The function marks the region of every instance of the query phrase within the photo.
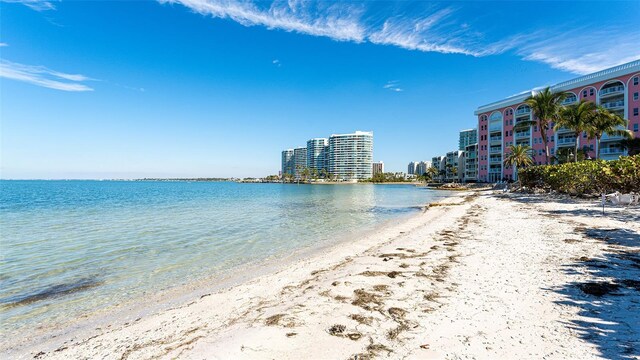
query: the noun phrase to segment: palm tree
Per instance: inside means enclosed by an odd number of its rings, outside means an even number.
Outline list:
[[[517,178],[517,172],[519,168],[523,168],[529,166],[533,164],[533,160],[531,155],[532,151],[531,147],[527,145],[512,145],[508,148],[510,152],[506,156],[504,160],[504,164],[507,168],[512,166],[515,168],[516,176]]]
[[[575,138],[575,145],[573,153],[573,162],[578,162],[578,141],[580,134],[586,130],[589,125],[589,120],[596,110],[596,106],[593,102],[582,100],[577,104],[571,105],[567,107],[563,107],[560,111],[560,116],[556,121],[554,128],[556,132],[563,127],[574,131]]]
[[[566,98],[566,94],[561,92],[552,92],[550,88],[548,87],[543,90],[526,99],[525,102],[531,109],[536,120],[532,122],[535,123],[539,126],[541,135],[545,150],[545,163],[548,164],[550,155],[547,137],[547,132],[549,129],[551,122],[556,122],[559,118],[559,114],[562,107],[561,103]],[[522,126],[531,125],[531,121],[529,122],[522,122]]]
[[[623,139],[621,142],[622,147],[627,150],[629,156],[640,154],[640,138],[635,138],[631,139]]]
[[[619,127],[627,127],[627,121],[618,115],[609,111],[601,106],[597,106],[596,111],[589,117],[589,121],[587,129],[587,133],[590,140],[596,138],[597,144],[596,160],[600,158],[600,152],[601,148],[600,144],[602,136],[606,133],[612,136],[621,136],[629,139],[633,137],[633,133],[627,129],[619,129]]]
[[[427,175],[429,179],[429,181],[433,181],[438,174],[438,169],[437,169],[434,167],[429,167],[427,170]]]

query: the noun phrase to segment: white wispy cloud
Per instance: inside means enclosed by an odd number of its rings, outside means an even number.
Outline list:
[[[401,92],[405,90],[399,86],[399,81],[395,80],[390,80],[392,81],[388,81],[383,87],[385,89],[395,92]]]
[[[541,62],[554,68],[579,74],[587,73],[640,58],[640,31],[637,27],[613,28],[602,25],[598,27],[580,28],[567,23],[544,27],[544,31],[532,32],[525,31],[503,34],[486,34],[492,30],[487,17],[476,20],[464,12],[464,2],[446,6],[441,3],[404,2],[396,3],[358,1],[336,2],[293,0],[252,1],[248,0],[157,0],[161,3],[180,4],[199,14],[235,21],[245,26],[258,26],[315,36],[327,37],[334,40],[395,46],[410,50],[451,54],[461,54],[478,57],[507,53],[512,53],[526,60]]]
[[[94,79],[78,74],[68,74],[52,70],[42,66],[38,66],[26,65],[12,62],[2,59],[0,62],[0,77],[29,83],[35,85],[48,88],[65,91],[79,92],[86,91],[93,91],[92,88],[82,83]]]
[[[23,4],[36,11],[40,11],[55,10],[55,5],[54,7],[53,1],[41,0],[2,0],[2,2],[13,3],[19,3]]]
[[[544,35],[538,34],[532,36],[525,42],[516,47],[515,51],[526,60],[542,62],[547,64],[554,68],[579,74],[586,74],[624,63],[640,59],[640,30],[634,32],[611,27],[601,29],[597,31],[589,31],[589,29],[574,29],[555,36],[548,34]]]
[[[282,65],[281,61],[278,59],[274,59],[272,62],[272,64],[278,67],[281,67]]]
[[[9,45],[7,43],[1,42],[0,43],[0,47],[6,47]]]

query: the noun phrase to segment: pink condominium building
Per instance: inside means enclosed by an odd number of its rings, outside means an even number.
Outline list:
[[[477,108],[475,114],[478,118],[478,180],[491,182],[514,178],[513,168],[504,168],[503,161],[506,148],[511,145],[524,144],[532,146],[534,162],[540,165],[544,160],[544,147],[539,128],[535,125],[525,130],[514,131],[514,126],[521,120],[533,120],[531,110],[523,101],[537,92],[532,90]],[[640,59],[632,62],[573,79],[551,86],[552,91],[568,93],[563,105],[569,105],[583,99],[595,102],[628,120],[628,129],[632,131],[635,137],[640,137],[640,117],[639,113],[640,103]],[[547,135],[551,156],[564,147],[574,147],[576,140],[581,149],[585,150],[590,158],[596,158],[596,140],[589,140],[584,133],[576,139],[570,130],[560,129],[556,132],[550,130]],[[604,135],[601,141],[600,157],[605,160],[614,159],[626,153],[619,143],[622,138]]]

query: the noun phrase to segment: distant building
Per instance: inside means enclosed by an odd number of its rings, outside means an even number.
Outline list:
[[[287,175],[294,175],[295,171],[294,156],[294,150],[292,149],[288,149],[283,151],[282,150],[281,171],[281,176],[283,177]]]
[[[429,161],[420,161],[420,162],[416,164],[415,175],[419,176],[424,175],[431,166],[431,162]]]
[[[459,150],[455,150],[447,153],[445,160],[445,181],[462,181],[464,172],[462,166],[464,163],[464,152]]]
[[[409,163],[408,168],[407,174],[410,175],[415,175],[416,173],[416,167],[417,163],[412,161],[412,162]]]
[[[372,178],[373,148],[373,132],[368,132],[356,131],[355,133],[347,134],[333,134],[329,139],[329,172],[339,179],[346,180],[358,180]]]
[[[477,144],[478,140],[477,139],[477,129],[473,128],[475,129],[469,129],[460,131],[459,136],[459,150],[464,151],[468,145]]]
[[[376,174],[380,174],[384,173],[384,164],[381,160],[380,162],[376,162],[372,163],[372,176],[375,176]]]
[[[477,182],[478,162],[478,144],[474,143],[466,146],[464,153],[464,163],[465,165],[463,182]]]
[[[328,148],[328,138],[316,138],[307,141],[306,156],[307,154],[307,167],[312,171],[316,171],[319,176],[323,171],[328,171],[327,157],[326,151]]]
[[[307,162],[307,147],[302,147],[300,148],[294,148],[294,174],[296,179],[299,179],[304,169],[308,167]]]
[[[432,163],[431,161],[432,167],[434,167],[437,171],[438,169],[438,175],[435,177],[440,181],[444,181],[444,180],[446,173],[446,157],[444,156],[437,156],[432,158]]]

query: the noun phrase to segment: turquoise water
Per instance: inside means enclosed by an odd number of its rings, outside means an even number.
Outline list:
[[[329,245],[383,221],[417,211],[417,207],[442,197],[445,193],[402,185],[350,185],[338,186],[188,182],[70,181],[0,181],[0,313],[3,331],[11,333],[35,326],[64,323],[65,319],[78,317],[113,305],[214,275],[229,273],[241,266],[288,254],[296,250]]]

